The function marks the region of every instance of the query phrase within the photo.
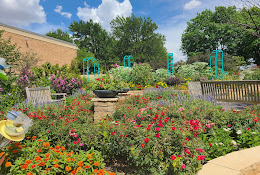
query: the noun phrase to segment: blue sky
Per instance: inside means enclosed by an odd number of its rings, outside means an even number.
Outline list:
[[[92,19],[96,22],[100,23],[102,27],[109,31],[110,31],[110,21],[118,15],[127,17],[133,14],[144,17],[151,17],[154,22],[156,22],[159,28],[156,32],[158,32],[166,36],[166,41],[165,45],[168,52],[173,52],[174,54],[175,61],[186,58],[180,50],[181,42],[181,35],[186,27],[186,23],[191,19],[195,17],[197,13],[207,9],[214,10],[215,6],[227,6],[234,5],[241,7],[240,0],[0,0],[0,22],[38,33],[43,34],[53,29],[55,30],[59,28],[69,32],[68,27],[71,22],[82,20],[86,21]]]

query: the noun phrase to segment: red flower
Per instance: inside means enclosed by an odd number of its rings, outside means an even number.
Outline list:
[[[149,138],[145,138],[144,140],[147,144],[149,142]]]
[[[156,131],[159,132],[160,130],[159,126],[158,128],[157,126]]]
[[[209,143],[209,146],[212,147],[212,145],[213,144]]]
[[[102,83],[100,86],[101,87],[103,87]]]
[[[146,144],[141,144],[142,149],[145,145]]]
[[[98,81],[99,81],[99,78],[95,79]]]
[[[158,139],[160,136],[160,134],[157,133],[156,136]]]
[[[172,160],[175,160],[176,158],[173,154],[171,157]]]
[[[172,127],[173,132],[176,128],[174,127]]]
[[[116,132],[112,132],[111,135],[114,135],[115,133]]]

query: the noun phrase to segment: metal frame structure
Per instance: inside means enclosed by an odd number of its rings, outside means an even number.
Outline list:
[[[174,62],[173,53],[167,53],[167,65],[168,75],[170,75],[174,76]]]
[[[222,79],[223,77],[223,71],[224,73],[223,68],[223,51],[221,50],[213,50],[210,55],[210,68],[212,72],[212,66],[213,68],[212,60],[213,62],[212,58],[215,58],[215,71],[216,77],[214,78],[218,79]],[[218,53],[221,53],[221,60],[218,60]],[[221,62],[221,69],[218,68],[218,62]],[[221,71],[221,73],[218,72]]]
[[[131,68],[131,66],[134,65],[134,59],[132,55],[125,55],[124,58],[124,67],[129,67]],[[127,59],[128,61],[128,65],[126,66],[125,63]],[[131,65],[131,64],[132,64],[133,65]]]
[[[94,75],[95,77],[95,73],[98,72],[98,77],[99,75],[99,64],[97,60],[93,57],[86,57],[85,59],[84,57],[83,64],[83,80],[85,77],[85,69],[87,69],[88,80],[89,82],[89,61],[91,60],[94,64]],[[87,61],[87,68],[85,68],[85,61]],[[96,71],[96,64],[98,68]]]

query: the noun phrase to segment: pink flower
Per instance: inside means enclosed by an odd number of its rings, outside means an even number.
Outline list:
[[[196,148],[197,151],[202,152],[204,151],[200,148]]]
[[[81,143],[80,142],[79,146],[83,146],[85,144]]]
[[[183,111],[184,109],[184,107],[180,107],[179,110],[179,111]]]
[[[176,158],[173,154],[171,157],[172,160],[175,160]]]
[[[158,128],[157,126],[156,131],[159,132],[160,130],[159,126]]]
[[[158,139],[160,136],[160,134],[157,133],[156,136]]]
[[[212,145],[213,144],[209,143],[209,146],[212,147]]]
[[[199,156],[196,158],[199,160],[203,160],[207,157],[203,155]]]
[[[77,142],[76,141],[73,142],[76,146]]]
[[[145,138],[144,140],[147,144],[149,142],[149,138]]]
[[[184,165],[183,163],[181,166],[182,169],[185,169],[186,167],[185,163]]]
[[[103,87],[102,83],[100,86],[101,87]]]

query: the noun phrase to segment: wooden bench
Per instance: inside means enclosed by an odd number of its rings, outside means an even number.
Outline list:
[[[51,93],[49,85],[48,87],[42,87],[30,88],[26,87],[26,92],[28,103],[31,103],[36,104],[36,103],[40,104],[49,103],[58,102],[62,102],[66,103],[66,93]],[[59,95],[64,97],[62,99],[54,100],[50,97],[53,95]]]

